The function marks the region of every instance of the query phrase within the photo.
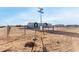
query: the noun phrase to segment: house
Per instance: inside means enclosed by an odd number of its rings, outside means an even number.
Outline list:
[[[41,23],[33,22],[35,23],[29,23],[27,24],[27,28],[34,29],[34,28],[38,28],[39,29],[41,25]],[[46,23],[42,23],[43,28],[47,28],[52,26],[52,24]]]

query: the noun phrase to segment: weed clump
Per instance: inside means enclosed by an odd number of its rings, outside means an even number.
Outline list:
[[[35,43],[33,42],[28,42],[23,46],[26,47],[34,47]]]

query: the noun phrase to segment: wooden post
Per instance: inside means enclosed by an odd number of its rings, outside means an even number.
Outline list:
[[[43,36],[44,34],[44,26],[43,28]]]
[[[52,26],[52,30],[54,31],[54,26]]]
[[[26,29],[24,25],[24,35],[26,35]]]
[[[7,26],[7,37],[9,37],[9,35],[11,27],[9,26]]]

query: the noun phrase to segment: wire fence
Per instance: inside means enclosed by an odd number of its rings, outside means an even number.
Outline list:
[[[45,47],[44,39],[46,31],[52,31],[52,32],[55,31],[55,27],[50,27],[52,28],[49,28],[46,30],[44,27],[42,31],[37,29],[32,30],[33,31],[35,32],[33,33],[32,34],[33,36],[31,37],[34,37],[29,40],[33,39],[31,40],[33,41],[29,41],[34,43],[34,44],[31,48],[31,52],[34,52],[35,45],[37,41],[38,40],[42,41],[41,42],[40,44],[42,44],[42,48],[43,52],[48,52],[48,50],[46,46]],[[21,27],[23,28],[21,29],[22,30],[24,34],[15,38],[15,39],[2,44],[0,44],[1,45],[6,45],[10,43],[14,42],[25,36],[28,36],[28,34],[26,34],[27,32],[27,30],[25,27]],[[11,30],[12,28],[8,26],[7,29],[7,37],[9,40],[9,36],[11,32]],[[39,40],[37,36],[39,31],[40,35],[40,39]],[[31,35],[31,31],[30,33],[29,31],[30,34],[29,35]],[[29,30],[30,30],[32,29],[28,29]],[[19,28],[18,29],[20,30]],[[51,29],[52,30],[50,30],[50,29]],[[26,37],[26,38],[27,38],[28,37]],[[18,43],[18,42],[17,41],[17,43]],[[6,50],[5,49],[5,51],[6,51]]]

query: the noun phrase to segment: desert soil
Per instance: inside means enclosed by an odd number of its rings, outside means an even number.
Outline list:
[[[33,47],[27,46],[24,45],[27,44],[29,42],[34,42],[34,40],[33,40],[35,35],[35,31],[33,30],[27,29],[25,30],[19,27],[12,27],[8,36],[7,38],[7,29],[5,26],[4,28],[0,28],[0,51],[3,52],[32,52],[30,51],[35,52],[74,52],[79,51],[79,28],[56,28],[55,31],[45,31],[44,33],[39,31],[36,31],[36,37],[37,41],[36,39],[35,44]]]

